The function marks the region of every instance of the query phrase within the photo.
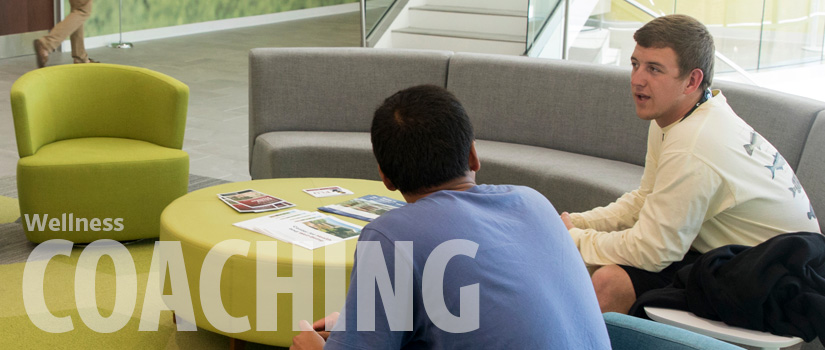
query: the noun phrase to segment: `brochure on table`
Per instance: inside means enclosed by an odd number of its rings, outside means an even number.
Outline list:
[[[346,222],[331,216],[316,212],[311,212],[295,209],[290,210],[235,223],[235,226],[254,231],[285,242],[295,244],[310,249],[315,249],[331,244],[358,237],[363,227]]]
[[[390,210],[406,205],[405,202],[382,196],[376,195],[367,195],[340,203],[321,207],[320,206],[319,210],[336,214],[355,218],[366,221],[371,221]]]
[[[295,204],[273,196],[250,189],[240,191],[218,194],[219,199],[237,211],[243,213],[256,212],[262,212],[283,209],[296,206]]]
[[[346,195],[353,194],[353,192],[339,186],[332,186],[328,187],[316,188],[307,189],[303,189],[304,192],[317,198]]]

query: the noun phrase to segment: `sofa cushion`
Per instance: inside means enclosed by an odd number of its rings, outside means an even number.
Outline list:
[[[472,121],[478,139],[536,146],[643,165],[646,152],[646,141],[649,123],[637,118],[630,91],[630,73],[628,69],[564,61],[509,56],[457,53],[450,61],[447,88],[453,92],[465,106]]]
[[[644,167],[623,162],[538,147],[491,141],[477,140],[476,146],[481,165],[477,178],[478,183],[525,185],[534,188],[547,197],[559,211],[577,212],[608,204],[626,192],[638,188]]]
[[[626,163],[538,147],[483,140],[477,140],[476,145],[482,166],[477,178],[477,183],[523,185],[531,187],[543,194],[560,210],[579,211],[610,203],[626,192],[638,188],[643,167]],[[338,177],[380,180],[368,133],[354,132],[296,132],[285,131],[265,133],[256,138],[252,172],[252,179],[298,177]],[[600,176],[582,176],[582,174],[597,174]]]
[[[369,134],[365,132],[315,132],[281,131],[266,133],[258,136],[254,144],[251,172],[252,179],[282,178],[297,177],[332,177],[380,180],[378,173],[378,166],[373,154]]]

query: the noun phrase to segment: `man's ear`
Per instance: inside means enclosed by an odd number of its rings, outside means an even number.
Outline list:
[[[378,168],[379,174],[385,186],[388,190],[393,191],[397,190],[397,187],[394,186],[390,180],[384,174],[379,165]]]
[[[698,68],[694,68],[690,73],[688,79],[688,84],[685,89],[685,94],[687,95],[691,94],[695,91],[700,88],[704,77],[704,74],[702,70]]]
[[[481,169],[480,168],[480,161],[477,155],[477,153],[475,147],[475,141],[473,141],[470,148],[468,165],[469,165],[470,170],[476,172]]]

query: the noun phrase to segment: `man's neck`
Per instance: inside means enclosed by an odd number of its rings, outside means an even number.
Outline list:
[[[469,170],[465,175],[454,179],[437,186],[432,187],[418,193],[408,193],[402,192],[402,195],[407,203],[413,203],[436,192],[445,190],[458,191],[464,191],[476,186],[475,179],[475,172]]]
[[[660,128],[666,128],[666,127],[682,120],[690,113],[691,113],[701,99],[704,93],[704,90],[698,90],[690,95],[685,97],[685,101],[690,101],[691,103],[685,103],[672,115],[667,118],[661,118],[655,119]]]

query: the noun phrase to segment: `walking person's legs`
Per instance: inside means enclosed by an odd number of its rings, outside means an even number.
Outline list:
[[[72,56],[74,60],[74,63],[88,63],[89,61],[88,55],[85,49],[85,42],[84,38],[83,23],[70,35],[70,37]]]
[[[72,44],[72,54],[75,63],[85,63],[89,61],[85,48],[83,32],[83,25],[85,21],[90,15],[92,7],[92,0],[69,0],[71,11],[67,17],[56,25],[47,35],[39,39],[35,40],[34,45],[35,53],[37,57],[38,67],[44,67],[47,61],[49,53],[53,51],[69,36]]]

